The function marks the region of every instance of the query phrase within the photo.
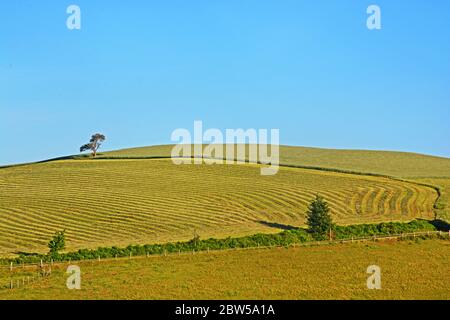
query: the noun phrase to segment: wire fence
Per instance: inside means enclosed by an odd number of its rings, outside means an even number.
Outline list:
[[[9,278],[0,285],[0,289],[15,289],[22,288],[34,283],[40,279],[50,276],[52,272],[52,266],[48,264],[49,265],[42,265],[38,266],[34,272],[29,269],[32,266],[24,266],[21,268],[11,268],[10,266]],[[37,267],[33,266],[35,268]]]
[[[7,266],[6,265],[0,266],[1,269],[9,269],[9,278],[7,283],[0,284],[0,289],[14,289],[23,288],[39,280],[50,276],[52,272],[52,268],[56,268],[78,262],[84,262],[88,261],[92,263],[98,262],[111,261],[122,259],[157,257],[171,255],[186,255],[224,251],[266,249],[290,247],[300,247],[326,245],[332,244],[365,242],[369,241],[386,240],[413,239],[425,236],[437,236],[450,239],[450,232],[436,231],[427,231],[423,232],[417,232],[386,235],[377,235],[361,237],[352,237],[344,239],[340,239],[317,241],[311,241],[300,243],[295,243],[287,245],[270,245],[235,248],[219,249],[211,250],[208,248],[197,251],[194,250],[189,252],[183,251],[159,254],[134,256],[124,257],[119,257],[104,259],[92,259],[56,262],[52,261],[48,262],[40,261],[40,263],[16,264],[12,262]],[[35,268],[34,273],[31,269]]]
[[[351,243],[364,241],[389,240],[394,240],[412,238],[412,239],[423,236],[431,236],[435,235],[450,238],[450,232],[438,231],[426,231],[422,232],[416,232],[385,235],[378,235],[359,237],[352,237],[341,239],[314,241],[310,241],[285,245],[273,244],[275,245],[259,245],[248,247],[242,247],[218,249],[210,249],[208,248],[199,250],[172,252],[168,252],[166,251],[161,254],[150,254],[135,256],[130,255],[129,257],[101,258],[63,261],[56,261],[50,260],[50,262],[42,260],[37,263],[23,263],[15,264],[11,261],[9,265],[4,265],[0,266],[0,269],[9,269],[11,272],[18,269],[38,268],[41,270],[55,266],[66,265],[77,262],[89,261],[94,262],[99,261],[108,261],[120,259],[129,259],[139,257],[161,256],[187,254],[192,254],[204,252],[211,252],[235,250],[242,250],[265,249],[287,247],[298,247],[345,243]]]

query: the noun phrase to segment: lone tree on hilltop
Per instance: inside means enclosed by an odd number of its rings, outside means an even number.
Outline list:
[[[80,152],[83,152],[91,149],[93,157],[95,157],[97,153],[97,151],[100,147],[101,145],[106,139],[105,135],[99,133],[95,133],[97,134],[92,135],[89,143],[85,144],[84,145],[80,147]]]
[[[309,204],[307,212],[307,223],[309,232],[312,233],[313,237],[317,239],[322,239],[326,238],[327,233],[329,232],[331,238],[331,231],[334,226],[330,212],[327,202],[320,196],[316,194],[316,198]]]

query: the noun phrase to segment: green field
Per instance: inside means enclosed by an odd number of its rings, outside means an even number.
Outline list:
[[[421,240],[419,241],[378,242],[310,247],[220,251],[216,252],[149,257],[103,261],[77,262],[81,269],[81,290],[70,290],[66,288],[66,265],[54,267],[52,275],[17,289],[0,289],[0,299],[450,299],[449,259],[450,251],[450,242],[446,240]],[[381,268],[381,290],[368,290],[366,286],[367,274],[367,266],[375,264]],[[37,273],[35,269],[24,270],[17,268],[11,273],[6,269],[0,270],[0,285],[9,283],[10,278],[17,280]]]
[[[329,202],[334,220],[340,224],[347,224],[410,220],[417,218],[434,219],[433,206],[437,198],[437,192],[431,187],[386,178],[298,168],[282,167],[276,176],[260,176],[260,164],[210,165],[174,165],[170,159],[136,159],[88,160],[64,160],[18,166],[0,169],[0,255],[8,256],[18,252],[45,252],[47,243],[55,231],[66,229],[68,250],[105,246],[153,243],[191,239],[195,231],[203,238],[249,235],[259,232],[278,232],[282,226],[304,226],[306,206],[318,192]]]

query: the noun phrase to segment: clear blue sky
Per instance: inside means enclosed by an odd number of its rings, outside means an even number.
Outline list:
[[[0,1],[0,164],[24,162],[77,153],[79,146],[87,141],[92,133],[101,132],[107,136],[106,149],[169,143],[171,132],[177,128],[192,128],[194,120],[202,120],[207,128],[279,128],[281,143],[285,144],[337,148],[398,150],[450,156],[450,2],[446,0],[371,1],[355,0],[304,1],[300,0],[231,0],[107,1],[77,0],[69,1]],[[372,32],[366,28],[366,8],[371,4],[380,5],[382,12],[382,30]],[[81,7],[82,29],[70,31],[66,27],[66,9],[72,3]]]

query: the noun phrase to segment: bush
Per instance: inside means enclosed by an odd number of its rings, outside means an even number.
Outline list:
[[[235,248],[247,248],[261,246],[288,246],[294,244],[310,242],[316,239],[316,235],[303,228],[298,228],[284,231],[276,234],[256,234],[248,236],[236,238],[216,239],[213,238],[201,240],[200,237],[186,242],[179,242],[162,244],[130,245],[125,248],[111,247],[102,247],[95,250],[81,249],[75,252],[61,254],[57,251],[64,249],[65,239],[64,231],[56,233],[50,242],[52,255],[41,255],[35,254],[27,255],[23,254],[16,258],[12,259],[2,259],[0,262],[8,264],[11,262],[16,263],[37,263],[41,260],[46,261],[52,259],[56,261],[62,261],[104,258],[127,257],[130,253],[134,256],[150,254],[152,255],[157,254],[181,252],[188,252],[211,249],[215,250]],[[449,227],[440,222],[423,220],[415,220],[407,223],[394,222],[375,224],[365,224],[345,226],[334,226],[334,232],[336,240],[341,240],[360,237],[366,237],[376,235],[387,235],[425,231],[441,230],[438,226]],[[424,236],[420,238],[428,238]]]

